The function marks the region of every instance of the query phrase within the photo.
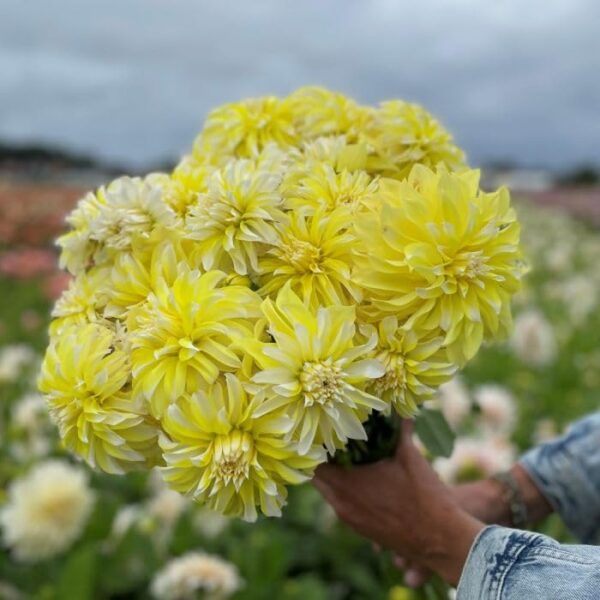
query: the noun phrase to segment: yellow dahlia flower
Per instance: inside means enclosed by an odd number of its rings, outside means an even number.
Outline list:
[[[259,262],[260,281],[263,285],[259,290],[260,296],[274,295],[288,282],[296,293],[314,310],[320,305],[339,304],[350,304],[360,300],[360,291],[350,278],[353,258],[351,252],[355,238],[350,231],[352,214],[343,206],[327,214],[320,210],[311,217],[299,212],[291,213],[288,224],[280,226],[280,239]]]
[[[310,139],[318,137],[345,134],[356,134],[363,124],[368,108],[359,106],[356,102],[340,94],[315,85],[298,89],[287,98],[284,102],[291,112],[294,126],[303,139]]]
[[[258,413],[263,404],[262,395],[249,395],[238,378],[232,373],[225,375],[225,382],[220,378],[206,391],[201,390],[190,396],[184,396],[168,408],[162,422],[166,434],[160,441],[166,465],[162,470],[165,481],[172,488],[223,514],[240,516],[251,522],[257,518],[256,506],[267,516],[279,516],[287,496],[286,485],[302,483],[310,478],[315,467],[325,459],[323,449],[317,446],[307,447],[302,456],[298,454],[295,443],[290,442],[287,435],[294,423],[280,412]]]
[[[346,170],[337,173],[330,165],[317,164],[312,169],[294,185],[285,190],[285,201],[286,207],[293,211],[298,210],[308,212],[313,212],[319,209],[329,211],[341,206],[345,206],[354,211],[377,190],[377,181],[372,179],[368,174],[362,171],[350,172]]]
[[[90,238],[91,226],[92,221],[97,218],[101,211],[102,203],[96,194],[90,192],[79,201],[75,209],[65,219],[71,230],[57,239],[56,243],[61,249],[60,259],[59,263],[61,268],[66,269],[72,274],[79,274],[92,265],[92,259],[95,249],[95,245]]]
[[[233,161],[214,174],[209,183],[208,192],[199,196],[198,203],[191,208],[186,223],[187,238],[197,241],[195,253],[200,257],[205,270],[220,268],[226,270],[234,269],[241,276],[258,269],[258,256],[266,244],[275,244],[277,240],[275,224],[286,219],[280,208],[282,200],[277,188],[282,178],[266,169],[258,171],[250,160]]]
[[[432,397],[439,386],[450,380],[457,370],[457,366],[450,362],[443,346],[444,337],[401,328],[396,317],[388,316],[381,321],[378,326],[379,340],[373,356],[384,365],[385,373],[382,377],[375,379],[367,389],[375,395],[389,402],[401,416],[412,416],[417,412],[419,404]]]
[[[191,155],[183,158],[170,175],[162,174],[154,174],[151,179],[163,188],[163,200],[180,218],[185,218],[190,207],[197,202],[198,195],[207,191],[209,178],[215,168]]]
[[[253,334],[254,320],[260,316],[260,297],[244,285],[223,285],[226,275],[219,271],[211,271],[204,274],[180,264],[180,274],[171,285],[164,279],[159,279],[147,302],[137,311],[134,329],[131,334],[134,391],[149,400],[152,414],[158,418],[162,417],[168,405],[185,392],[194,392],[202,386],[213,383],[222,371],[237,371],[242,365],[239,355],[230,348],[230,343]]]
[[[315,442],[324,443],[332,455],[337,445],[343,445],[350,439],[367,439],[361,421],[372,409],[385,410],[386,403],[362,389],[373,379],[383,376],[385,372],[381,362],[366,357],[376,344],[377,338],[375,330],[364,345],[355,346],[355,311],[353,307],[335,305],[313,311],[306,307],[287,284],[278,294],[274,304],[269,298],[262,303],[262,310],[269,324],[269,330],[274,342],[264,343],[253,340],[244,340],[243,346],[253,357],[262,370],[253,377],[253,382],[268,386],[268,400],[257,409],[257,416],[285,407],[293,420],[293,430],[299,441],[299,452],[306,453]]]
[[[366,289],[377,311],[406,319],[405,329],[420,327],[428,331],[442,329],[451,361],[461,365],[474,356],[485,336],[494,337],[505,334],[511,323],[509,299],[518,289],[523,270],[519,245],[520,228],[510,204],[509,191],[502,189],[489,194],[478,190],[479,171],[451,173],[444,170],[432,171],[424,166],[415,166],[406,182],[397,182],[389,180],[380,185],[380,204],[373,203],[373,211],[357,221],[356,229],[364,245],[354,279]]]
[[[135,245],[131,252],[119,254],[115,259],[114,264],[109,271],[106,291],[107,305],[104,312],[106,316],[111,317],[123,318],[146,301],[150,293],[154,290],[156,282],[161,279],[172,285],[179,273],[179,264],[182,263],[191,268],[195,266],[189,259],[183,249],[179,239],[169,240],[168,238],[155,246],[151,254],[142,249],[139,252]]]
[[[106,314],[111,317],[124,317],[128,311],[145,302],[152,289],[152,279],[149,266],[137,252],[118,254],[112,268],[109,273],[110,283],[108,294],[109,299],[107,303]],[[168,261],[167,252],[164,257]]]
[[[106,264],[112,261],[117,253],[130,250],[134,241],[150,243],[162,235],[162,230],[174,228],[177,224],[176,214],[162,199],[162,187],[151,177],[146,179],[122,177],[101,188],[95,194],[89,193],[66,220],[74,229],[58,239],[58,244],[62,247],[61,264],[75,274],[90,266]]]
[[[51,325],[51,333],[58,333],[64,328],[73,325],[82,325],[88,323],[101,321],[108,301],[108,288],[107,281],[110,275],[110,270],[105,267],[97,267],[80,274],[69,282],[69,286],[57,301],[50,315],[55,318]]]
[[[298,148],[292,148],[288,153],[288,160],[293,169],[296,179],[309,175],[315,169],[326,165],[334,169],[337,174],[346,171],[352,172],[360,170],[367,171],[368,149],[366,143],[349,143],[345,135],[337,137],[322,137],[303,144]]]
[[[200,160],[207,158],[216,164],[221,165],[231,158],[249,158],[256,157],[264,147],[273,142],[282,147],[287,147],[297,144],[299,137],[293,123],[293,116],[287,103],[278,98],[270,96],[269,97],[249,99],[238,103],[227,104],[212,111],[208,116],[203,130],[194,143],[194,156]]]
[[[58,426],[62,440],[66,447],[84,458],[91,466],[110,473],[121,473],[133,469],[153,466],[157,461],[157,423],[147,414],[143,403],[135,400],[131,394],[129,383],[131,372],[129,357],[117,344],[114,333],[109,329],[96,323],[67,328],[58,336],[52,338],[44,359],[38,384],[40,391],[44,393],[52,418]]]
[[[441,163],[454,170],[464,166],[464,154],[453,142],[451,135],[432,115],[420,106],[399,100],[395,100],[382,103],[367,128],[366,136],[375,151],[376,156],[369,161],[369,168],[401,180],[408,175],[412,167],[417,164],[434,167]]]
[[[72,229],[60,238],[61,262],[76,278],[54,307],[50,342],[40,382],[66,445],[100,468],[113,472],[150,466],[160,459],[159,429],[169,485],[225,513],[256,519],[257,505],[266,515],[280,514],[288,486],[305,480],[319,462],[353,439],[366,440],[364,424],[372,410],[409,415],[477,351],[483,340],[504,336],[511,323],[509,302],[524,272],[519,247],[519,228],[506,191],[480,192],[477,172],[465,169],[463,154],[437,120],[419,106],[401,101],[384,102],[377,108],[362,106],[341,94],[318,87],[304,87],[285,98],[263,97],[223,106],[211,112],[191,151],[171,173],[153,173],[144,178],[122,177],[82,199],[67,220]]]

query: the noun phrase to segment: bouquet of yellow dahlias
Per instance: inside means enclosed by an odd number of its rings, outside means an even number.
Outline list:
[[[463,154],[443,127],[421,107],[397,100],[369,108],[323,88],[302,88],[284,99],[269,97],[225,105],[211,112],[191,151],[171,173],[118,179],[83,198],[67,220],[72,229],[58,240],[62,265],[74,276],[69,288],[56,303],[39,384],[65,445],[92,466],[112,474],[158,466],[169,486],[223,513],[254,520],[258,511],[279,516],[289,487],[310,479],[317,465],[353,444],[381,443],[381,431],[394,432],[393,415],[409,416],[478,351],[483,342],[503,336],[511,326],[510,298],[518,288],[523,269],[519,247],[519,225],[505,189],[486,194],[479,189],[479,172],[466,168]]]

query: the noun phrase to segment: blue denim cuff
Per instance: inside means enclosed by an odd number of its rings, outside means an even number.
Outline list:
[[[535,448],[524,455],[520,461],[540,491],[561,517],[572,533],[584,543],[597,543],[600,529],[600,415],[594,415],[575,424],[566,435],[556,440]]]
[[[513,566],[518,560],[521,553],[533,544],[542,541],[544,537],[534,533],[497,526],[488,526],[479,533],[472,546],[466,561],[457,590],[456,600],[495,600],[500,597],[506,577]]]

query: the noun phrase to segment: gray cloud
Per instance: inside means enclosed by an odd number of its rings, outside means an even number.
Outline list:
[[[84,3],[79,0],[7,0],[0,7],[0,137],[23,141],[38,140],[60,144],[136,165],[181,153],[189,146],[207,111],[214,105],[250,95],[287,93],[298,86],[316,82],[344,91],[367,103],[398,96],[421,102],[445,121],[474,162],[509,157],[526,163],[565,167],[583,161],[600,161],[600,4],[594,0],[529,1],[423,0],[417,3],[399,0],[256,0],[252,2],[224,0],[105,0],[101,3]]]

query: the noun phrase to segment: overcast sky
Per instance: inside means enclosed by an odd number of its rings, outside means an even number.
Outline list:
[[[422,103],[445,122],[475,164],[495,159],[512,159],[528,164],[567,168],[582,161],[600,163],[600,0],[321,0],[0,0],[0,139],[23,142],[45,142],[138,166],[180,155],[188,148],[207,111],[213,106],[250,95],[285,94],[304,84],[324,84],[368,103],[399,97]]]

